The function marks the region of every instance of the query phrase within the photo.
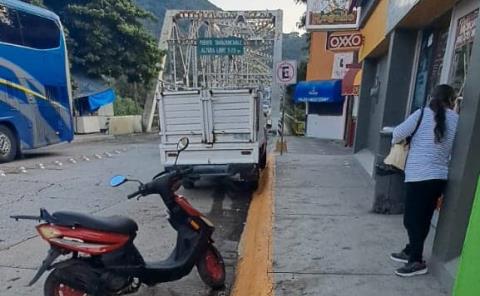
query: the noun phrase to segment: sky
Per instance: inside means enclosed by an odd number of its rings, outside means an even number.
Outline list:
[[[300,18],[306,10],[306,7],[303,5],[297,5],[294,0],[209,0],[214,4],[224,10],[271,10],[282,9],[284,14],[284,21],[283,30],[285,33],[289,33],[293,31],[299,31],[296,25]]]

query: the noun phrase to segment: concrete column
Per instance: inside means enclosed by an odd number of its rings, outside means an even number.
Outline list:
[[[388,65],[387,66],[387,80],[386,78],[387,88],[385,98],[384,115],[382,120],[383,126],[395,126],[402,122],[405,118],[405,112],[408,102],[412,70],[414,66],[414,58],[416,49],[417,35],[417,31],[396,29],[392,34],[390,39]]]
[[[387,65],[386,77],[380,78],[385,80],[381,82],[386,84],[385,97],[379,100],[384,100],[383,109],[380,122],[382,127],[387,126],[395,126],[402,122],[405,118],[405,112],[408,102],[412,70],[414,66],[414,60],[417,38],[417,32],[410,30],[400,30],[396,29],[392,34],[390,41]],[[401,214],[404,210],[404,179],[402,175],[397,174],[388,176],[376,176],[374,212],[385,214]],[[376,158],[375,163],[381,163],[389,151],[391,146],[391,140],[389,137],[379,136],[377,141]],[[380,129],[376,132],[380,133]]]
[[[480,34],[476,34],[474,46],[469,65],[469,70],[464,93],[464,101],[458,127],[450,169],[449,183],[446,194],[445,204],[441,212],[436,234],[433,252],[433,260],[436,272],[440,274],[442,279],[452,285],[455,274],[455,268],[450,269],[444,264],[460,255],[464,241],[473,201],[476,185],[480,171],[480,88],[478,84],[480,77]],[[480,20],[476,25],[480,26]]]
[[[376,60],[372,59],[366,59],[363,63],[363,70],[361,86],[360,90],[359,103],[357,125],[355,138],[354,145],[354,151],[355,153],[367,147],[368,139],[368,135],[370,118],[371,98],[370,93],[373,86],[374,86],[376,73]]]

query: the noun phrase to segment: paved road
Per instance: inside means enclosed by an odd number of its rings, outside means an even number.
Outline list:
[[[42,295],[42,287],[45,276],[33,287],[26,287],[26,283],[30,280],[47,251],[47,245],[36,236],[33,223],[28,221],[16,222],[8,218],[10,214],[37,214],[39,208],[44,207],[52,212],[58,210],[72,210],[103,215],[117,214],[130,216],[138,222],[140,229],[136,242],[138,247],[146,259],[159,260],[167,256],[174,245],[175,234],[166,221],[165,208],[158,196],[147,197],[139,201],[126,199],[126,195],[135,189],[135,185],[127,184],[119,188],[110,188],[107,183],[112,175],[122,174],[147,180],[160,170],[157,137],[150,135],[62,145],[52,147],[27,154],[24,159],[8,164],[0,165],[0,191],[0,295],[12,295],[35,296]],[[214,238],[226,261],[228,286],[225,292],[212,292],[203,284],[195,271],[188,277],[176,283],[166,284],[153,288],[142,288],[138,295],[227,295],[232,282],[237,255],[236,251],[248,207],[250,193],[227,181],[216,180],[193,190],[180,190],[192,203],[218,225]]]

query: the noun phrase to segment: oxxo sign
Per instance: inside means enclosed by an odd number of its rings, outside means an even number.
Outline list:
[[[328,33],[327,43],[327,47],[326,45],[327,50],[335,51],[354,50],[359,49],[363,44],[364,37],[358,32],[344,32],[340,33],[334,32]]]

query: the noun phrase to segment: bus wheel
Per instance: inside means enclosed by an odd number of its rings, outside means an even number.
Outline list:
[[[0,125],[0,163],[8,162],[12,161],[15,157],[17,153],[17,141],[15,136],[11,130],[7,127],[2,125]]]

